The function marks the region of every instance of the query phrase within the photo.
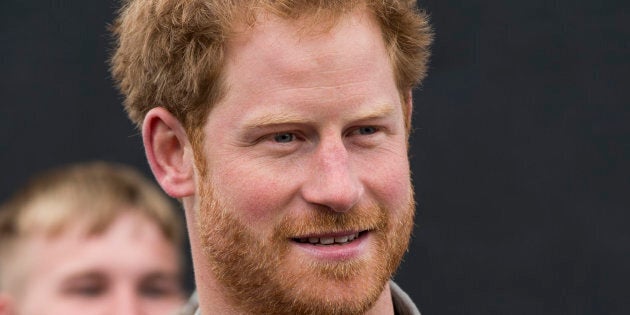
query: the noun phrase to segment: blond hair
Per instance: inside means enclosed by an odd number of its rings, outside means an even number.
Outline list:
[[[80,223],[86,223],[87,228],[86,232],[90,235],[97,235],[105,231],[121,214],[131,212],[138,213],[155,222],[167,240],[179,249],[183,239],[183,223],[169,199],[165,197],[157,187],[135,170],[127,166],[97,162],[91,162],[58,168],[44,173],[34,178],[11,198],[0,207],[0,290],[6,290],[9,285],[13,262],[19,260],[19,242],[37,234],[49,236],[59,235],[70,226]]]
[[[419,84],[425,76],[432,34],[426,14],[416,9],[416,0],[183,0],[125,0],[119,15],[112,27],[116,42],[115,50],[111,60],[112,75],[125,97],[125,108],[131,119],[139,127],[147,112],[155,106],[164,107],[180,121],[194,141],[202,137],[196,133],[204,123],[209,110],[219,101],[225,92],[222,82],[226,42],[232,38],[235,27],[240,24],[251,25],[255,22],[256,13],[267,12],[286,19],[312,18],[315,25],[330,23],[334,24],[341,16],[360,6],[367,7],[378,22],[394,69],[397,86],[403,100],[409,101],[408,90]],[[407,118],[409,113],[404,109]]]

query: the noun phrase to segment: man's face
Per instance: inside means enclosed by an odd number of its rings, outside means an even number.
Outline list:
[[[53,237],[39,235],[25,241],[22,253],[29,272],[23,287],[15,298],[17,315],[28,315],[62,314],[66,315],[79,314],[117,315],[130,314],[170,314],[183,303],[183,294],[179,279],[179,262],[178,253],[173,244],[165,238],[155,223],[137,214],[127,213],[117,218],[110,227],[101,234],[86,236],[83,224],[75,224],[58,236]]]
[[[407,154],[407,138],[400,95],[396,87],[392,68],[378,27],[369,15],[355,12],[327,32],[312,32],[298,27],[294,21],[285,21],[272,17],[262,17],[256,26],[236,38],[228,46],[226,75],[227,95],[211,112],[203,129],[205,141],[198,155],[203,157],[200,168],[207,171],[198,178],[200,200],[197,216],[205,267],[211,269],[223,292],[237,305],[254,313],[308,313],[339,314],[365,312],[381,295],[385,285],[406,250],[413,223],[414,209]]]

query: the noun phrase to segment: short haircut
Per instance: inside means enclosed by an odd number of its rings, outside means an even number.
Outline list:
[[[287,19],[312,18],[313,25],[333,24],[346,14],[358,8],[365,8],[371,12],[380,27],[393,67],[397,86],[405,103],[409,100],[408,91],[420,83],[426,73],[432,34],[427,15],[416,8],[416,0],[191,0],[124,0],[117,19],[112,26],[115,42],[114,53],[111,60],[112,75],[125,97],[125,107],[131,119],[137,126],[141,125],[147,112],[155,106],[164,107],[180,121],[193,141],[203,140],[198,130],[203,125],[210,110],[226,92],[223,85],[225,50],[226,43],[232,38],[236,27],[254,24],[258,13],[268,13]],[[407,118],[410,113],[404,108],[404,113]]]
[[[82,163],[50,170],[35,177],[0,207],[0,291],[10,290],[13,277],[12,268],[19,259],[19,243],[34,235],[57,236],[70,226],[78,224],[86,224],[88,235],[98,235],[106,231],[115,220],[123,213],[137,213],[143,215],[157,225],[167,240],[180,250],[183,239],[183,220],[173,207],[173,203],[152,183],[135,170],[127,166],[100,162]]]

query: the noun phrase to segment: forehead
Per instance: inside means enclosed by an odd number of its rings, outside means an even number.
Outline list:
[[[253,115],[261,111],[271,111],[271,115],[289,110],[323,113],[342,110],[351,112],[365,105],[387,104],[400,107],[400,98],[395,82],[393,68],[379,27],[373,16],[365,9],[357,9],[342,16],[333,24],[317,25],[308,19],[284,19],[271,15],[262,15],[252,28],[243,30],[228,43],[226,53],[225,80],[227,91],[223,100],[213,108],[210,117],[222,117],[237,122],[242,116]]]
[[[357,9],[340,17],[334,22],[319,24],[309,18],[293,19],[285,19],[269,14],[261,14],[252,28],[242,30],[228,43],[226,53],[226,71],[228,82],[237,80],[258,80],[261,72],[273,79],[289,81],[294,85],[307,84],[316,85],[323,72],[329,71],[327,75],[334,75],[343,80],[345,76],[355,74],[351,72],[342,72],[349,66],[362,65],[364,70],[374,71],[373,64],[378,61],[390,62],[385,48],[380,29],[371,13],[364,9]]]
[[[150,220],[138,214],[124,213],[118,217],[106,230],[98,234],[90,234],[87,223],[80,221],[70,225],[61,234],[52,236],[42,232],[34,235],[23,242],[22,258],[26,261],[31,261],[32,267],[31,273],[39,278],[59,279],[68,275],[91,268],[96,269],[108,270],[138,275],[144,272],[165,269],[176,269],[178,265],[177,251],[174,244],[164,237],[156,224]]]

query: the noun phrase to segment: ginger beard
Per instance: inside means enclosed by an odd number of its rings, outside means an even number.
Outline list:
[[[411,187],[406,209],[396,209],[398,215],[393,219],[391,210],[377,205],[369,207],[356,207],[345,213],[337,213],[325,208],[313,208],[300,217],[282,217],[274,228],[271,236],[266,237],[254,227],[246,226],[237,215],[238,211],[214,193],[211,176],[202,175],[200,183],[200,207],[198,213],[198,227],[204,254],[231,304],[246,312],[262,314],[363,314],[372,307],[381,294],[386,283],[394,273],[407,249],[413,225],[415,206]],[[291,252],[295,236],[348,230],[369,231],[372,237],[368,252],[360,257],[334,262],[317,261]]]

